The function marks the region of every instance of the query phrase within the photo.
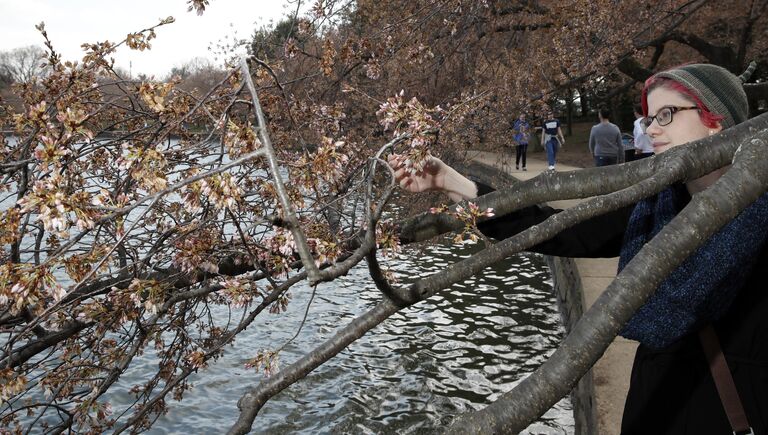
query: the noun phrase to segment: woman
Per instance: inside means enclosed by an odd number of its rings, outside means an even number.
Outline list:
[[[768,295],[764,284],[768,263],[768,195],[764,195],[712,237],[662,283],[621,332],[623,336],[640,341],[634,362],[622,424],[622,434],[706,434],[733,433],[711,375],[698,334],[709,324],[714,328],[749,422],[756,434],[768,433]],[[724,68],[696,63],[656,74],[646,82],[643,92],[644,125],[657,155],[673,147],[709,136],[746,120],[748,116],[748,104],[740,80]],[[673,186],[632,206],[585,221],[532,248],[534,252],[567,257],[620,257],[619,270],[665,225],[683,208],[692,195],[709,187],[725,172],[725,168],[686,183]],[[397,157],[391,160],[400,186],[409,191],[438,190],[445,192],[454,200],[470,199],[492,191],[488,187],[472,182],[436,158],[431,160],[423,174],[409,176],[400,168]],[[534,206],[482,223],[479,229],[497,239],[512,236],[559,211],[545,206]]]

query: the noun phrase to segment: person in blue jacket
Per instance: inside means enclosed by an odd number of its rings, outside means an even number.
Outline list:
[[[515,120],[513,124],[514,138],[516,145],[516,163],[515,167],[518,171],[522,160],[522,170],[527,171],[526,162],[527,164],[527,151],[530,135],[530,124],[527,122],[525,114],[520,114],[518,119]]]
[[[621,335],[639,342],[634,361],[622,422],[622,434],[724,434],[733,432],[713,379],[699,335],[705,330],[714,330],[749,423],[756,434],[768,434],[768,290],[765,284],[768,280],[768,194],[764,194],[708,240],[668,277],[621,331]],[[740,79],[722,67],[708,64],[691,64],[657,73],[646,81],[642,94],[643,122],[656,154],[717,133],[748,119],[748,102]],[[530,249],[543,254],[570,257],[619,257],[619,270],[690,201],[691,196],[711,186],[728,168],[722,168],[700,178],[674,185],[633,205],[582,222]],[[431,158],[422,173],[412,175],[405,172],[397,155],[389,159],[400,186],[409,191],[439,190],[456,201],[474,198],[492,191],[490,187],[471,181],[437,158]],[[507,238],[560,211],[540,204],[485,221],[478,226],[485,234],[498,239]]]

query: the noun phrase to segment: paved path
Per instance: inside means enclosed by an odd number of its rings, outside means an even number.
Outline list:
[[[617,337],[594,367],[593,371],[599,430],[601,435],[614,435],[620,433],[621,418],[628,388],[631,369],[637,343],[623,338]],[[612,280],[616,274],[618,258],[609,259],[575,259],[584,290],[585,308],[589,308]],[[500,159],[498,153],[477,151],[469,156],[474,160],[503,170],[520,180],[531,179],[548,168],[546,162],[528,158],[527,171],[515,170],[513,157],[509,162],[504,156]],[[576,204],[580,200],[552,201],[552,207],[567,208]],[[580,168],[563,165],[556,165],[556,171],[572,171]]]

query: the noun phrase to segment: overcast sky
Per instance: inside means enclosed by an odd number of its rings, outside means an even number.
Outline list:
[[[215,57],[207,48],[221,41],[231,41],[235,38],[249,39],[255,29],[271,19],[278,21],[285,13],[286,0],[212,0],[202,16],[187,11],[187,0],[0,0],[0,51],[31,45],[43,46],[43,39],[34,26],[42,21],[55,49],[67,60],[80,60],[83,54],[80,44],[107,40],[114,42],[122,40],[130,32],[135,32],[157,24],[162,17],[173,16],[177,22],[157,28],[157,38],[151,42],[152,50],[143,52],[135,51],[126,48],[118,51],[115,57],[116,64],[135,74],[142,73],[162,78],[171,68],[195,57]]]

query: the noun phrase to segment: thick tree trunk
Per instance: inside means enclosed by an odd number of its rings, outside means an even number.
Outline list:
[[[580,104],[580,109],[581,113],[580,114],[581,118],[583,118],[588,115],[589,109],[588,98],[586,94],[586,90],[583,88],[578,89],[579,94]]]
[[[573,90],[569,89],[568,91],[568,95],[566,99],[567,117],[567,128],[566,135],[570,137],[573,135]]]

